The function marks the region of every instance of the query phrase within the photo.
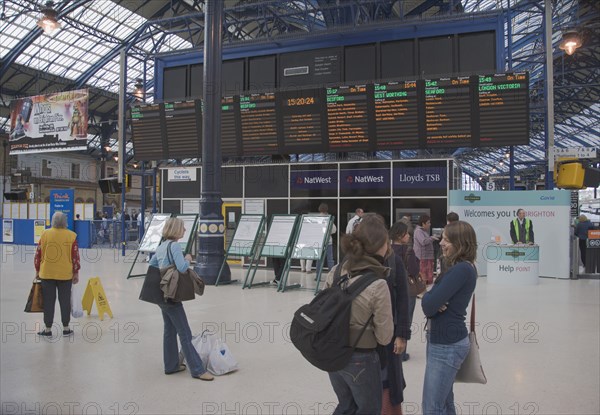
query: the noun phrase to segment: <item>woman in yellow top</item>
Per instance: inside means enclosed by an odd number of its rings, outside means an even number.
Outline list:
[[[52,217],[51,228],[42,233],[36,252],[34,262],[36,274],[42,281],[42,291],[45,329],[37,333],[42,336],[52,336],[52,328],[55,310],[56,295],[57,289],[63,327],[63,335],[67,336],[74,333],[69,327],[71,312],[71,286],[79,281],[80,257],[75,233],[67,229],[67,216],[61,212],[55,212]]]

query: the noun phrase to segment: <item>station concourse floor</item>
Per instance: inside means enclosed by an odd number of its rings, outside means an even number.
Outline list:
[[[295,290],[279,293],[270,286],[242,290],[241,285],[207,286],[204,296],[184,304],[193,333],[199,333],[205,328],[217,330],[239,362],[239,371],[205,382],[191,378],[187,371],[168,376],[164,375],[162,361],[162,318],[158,307],[138,301],[142,278],[126,279],[133,257],[120,257],[116,250],[82,250],[80,296],[90,277],[99,276],[114,316],[100,321],[95,304],[90,315],[72,321],[73,338],[57,337],[61,315],[57,304],[53,339],[45,339],[35,335],[42,323],[42,314],[26,314],[23,310],[34,274],[33,247],[0,245],[0,306],[2,329],[0,356],[0,414],[329,414],[337,402],[326,373],[311,366],[292,345],[288,337],[289,323],[295,310],[313,298],[313,290]],[[485,278],[479,278],[477,286],[477,332],[483,364],[488,380],[488,385],[456,384],[454,390],[459,414],[600,414],[600,281],[541,279],[539,285],[516,287],[488,284]],[[418,300],[413,325],[416,331],[408,345],[410,360],[404,364],[406,382],[404,414],[419,414],[425,363],[424,319]],[[289,280],[314,288],[314,275],[293,271]],[[272,270],[258,270],[256,281],[272,280]],[[232,265],[233,279],[243,279],[246,270]],[[147,263],[139,263],[133,273],[144,273]]]

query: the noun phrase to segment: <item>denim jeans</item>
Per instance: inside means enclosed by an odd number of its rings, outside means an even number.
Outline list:
[[[328,270],[331,271],[334,265],[333,252],[333,246],[332,244],[328,244],[326,251],[326,258],[327,262]],[[318,260],[317,263],[317,270],[320,269],[322,260]]]
[[[428,341],[426,355],[426,368],[423,389],[423,398],[422,402],[424,415],[456,415],[454,404],[453,385],[457,373],[468,353],[470,348],[469,338],[467,335],[464,339],[452,344],[435,344]]]
[[[179,367],[179,353],[177,341],[177,335],[179,335],[182,351],[192,376],[198,376],[206,372],[201,359],[191,342],[192,335],[185,311],[182,303],[159,305],[162,311],[164,322],[163,353],[165,373],[172,373],[177,371]]]
[[[380,414],[382,406],[382,389],[381,372],[378,354],[374,351],[369,353],[361,353],[355,352],[345,368],[336,372],[329,372],[330,381],[337,396],[339,402],[333,414],[336,415],[347,415],[351,414],[362,415]]]

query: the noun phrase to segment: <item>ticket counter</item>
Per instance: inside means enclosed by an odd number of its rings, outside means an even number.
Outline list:
[[[489,283],[497,284],[520,285],[536,285],[539,281],[539,245],[513,245],[491,244],[486,247],[487,272],[487,276]]]

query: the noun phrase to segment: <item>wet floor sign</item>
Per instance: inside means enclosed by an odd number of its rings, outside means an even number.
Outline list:
[[[108,314],[113,319],[113,315],[111,310],[99,277],[89,278],[87,286],[82,299],[82,303],[83,309],[87,311],[87,315],[89,316],[91,312],[94,300],[96,301],[97,308],[100,320],[104,320],[104,313]]]

